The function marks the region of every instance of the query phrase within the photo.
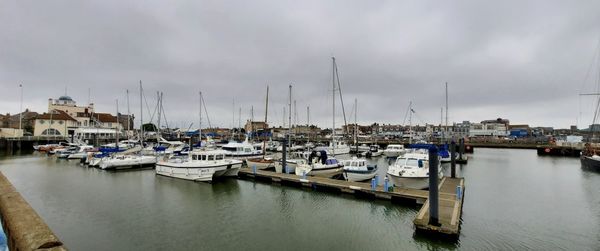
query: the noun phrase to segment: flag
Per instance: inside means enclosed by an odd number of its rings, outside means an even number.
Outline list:
[[[410,109],[412,113],[416,113],[415,112],[412,108]]]

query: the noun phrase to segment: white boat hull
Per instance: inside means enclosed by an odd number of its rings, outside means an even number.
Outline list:
[[[253,168],[255,165],[258,170],[263,170],[276,167],[275,166],[275,161],[271,160],[262,161],[262,157],[259,161],[251,160],[253,159],[248,159],[246,160],[246,164],[249,168]]]
[[[215,173],[215,168],[177,168],[164,165],[156,164],[156,174],[159,175],[176,178],[187,180],[196,181],[207,182],[211,182]]]
[[[383,156],[384,155],[387,157],[393,158],[398,157],[403,154],[404,154],[405,151],[401,151],[391,150],[393,151],[384,150],[383,152]]]
[[[330,178],[334,176],[338,175],[342,173],[343,169],[341,166],[333,167],[314,168],[309,166],[298,166],[295,170],[296,175],[301,176],[305,175],[310,176],[314,176]]]
[[[291,161],[287,161],[287,166],[289,174],[290,173],[295,173],[297,165],[293,160]],[[278,162],[276,163],[275,164],[275,169],[276,173],[284,173],[285,171],[284,169],[283,171],[283,166]]]
[[[154,156],[119,156],[121,157],[109,158],[103,159],[100,164],[100,168],[106,170],[113,170],[128,169],[146,166],[152,166],[157,163],[157,158]]]
[[[363,181],[370,180],[375,177],[375,176],[377,173],[376,171],[370,172],[372,173],[362,172],[355,172],[344,170],[343,172],[343,176],[345,180],[350,181]]]
[[[421,189],[425,189],[429,188],[429,177],[404,177],[388,174],[388,176],[392,182],[394,186],[404,188]]]

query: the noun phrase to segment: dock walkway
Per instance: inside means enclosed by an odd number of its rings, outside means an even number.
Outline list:
[[[438,227],[428,225],[429,209],[428,196],[429,192],[424,190],[411,189],[395,187],[390,191],[385,191],[384,184],[380,184],[373,189],[370,183],[366,182],[353,182],[313,176],[302,177],[294,174],[277,173],[272,171],[256,170],[249,168],[241,168],[239,174],[240,178],[262,180],[295,186],[311,187],[317,189],[323,188],[327,190],[337,191],[374,199],[378,199],[389,200],[397,202],[411,202],[417,204],[424,204],[414,221],[415,227],[419,230],[428,230],[428,232],[435,232],[453,237],[458,236],[459,233],[460,219],[462,212],[462,200],[464,196],[457,200],[456,188],[459,184],[464,192],[464,178],[456,178],[444,177],[440,183],[439,196],[439,221],[442,225]]]
[[[456,178],[444,177],[440,183],[439,188],[439,207],[438,211],[439,215],[439,225],[436,226],[429,224],[429,200],[423,205],[413,222],[417,230],[422,231],[439,233],[452,236],[458,235],[460,228],[460,220],[462,212],[462,206],[464,199],[464,178]],[[457,186],[460,186],[460,197],[457,196]]]

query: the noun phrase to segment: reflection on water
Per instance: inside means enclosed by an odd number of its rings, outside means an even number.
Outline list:
[[[466,176],[466,187],[462,231],[459,241],[452,243],[414,235],[413,220],[419,208],[395,205],[385,201],[371,201],[337,194],[236,179],[222,179],[210,184],[193,182],[155,175],[153,170],[141,170],[128,172],[108,172],[82,166],[76,161],[59,160],[42,155],[6,156],[0,158],[0,169],[70,248],[77,250],[101,249],[106,250],[169,250],[196,249],[219,250],[311,250],[381,250],[418,249],[422,250],[453,249],[479,250],[486,249],[558,249],[593,250],[600,246],[600,174],[581,170],[577,158],[539,158],[533,150],[477,149],[467,165],[457,165],[457,174]],[[389,159],[379,158],[371,161],[379,167],[378,176],[382,185]],[[449,164],[443,164],[445,174],[450,175]]]

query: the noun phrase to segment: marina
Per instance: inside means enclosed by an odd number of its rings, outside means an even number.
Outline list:
[[[298,181],[303,177],[279,174],[280,181],[264,180],[248,177],[254,171],[250,168],[242,168],[239,174],[242,179],[222,179],[212,183],[194,182],[156,175],[154,170],[143,170],[112,172],[81,166],[78,161],[33,154],[6,156],[0,158],[0,170],[46,222],[67,247],[78,250],[101,246],[108,249],[131,250],[164,249],[202,246],[208,249],[229,249],[244,248],[250,250],[286,248],[299,250],[328,248],[345,249],[392,249],[399,246],[411,249],[431,248],[476,250],[485,249],[565,249],[592,250],[598,246],[598,225],[590,223],[600,221],[599,202],[600,174],[581,169],[578,158],[538,158],[535,150],[490,149],[482,148],[472,155],[468,165],[457,165],[457,177],[465,177],[462,216],[455,221],[461,223],[459,238],[454,241],[441,241],[416,233],[420,216],[427,218],[427,212],[422,210],[428,196],[425,190],[394,190],[399,198],[393,200],[381,193],[381,200],[370,194],[370,182],[356,184],[364,193],[348,194],[353,190],[340,191],[342,187],[350,188],[347,181],[313,177],[306,179],[317,182],[322,180],[337,184],[335,189],[314,189]],[[384,177],[389,161],[385,158],[378,158],[371,164],[378,164],[378,177]],[[560,223],[561,229],[547,227],[549,221]],[[448,164],[442,164],[445,177],[450,176]],[[441,209],[445,198],[443,185],[440,189]],[[502,180],[511,179],[513,186],[505,186]],[[273,171],[256,171],[274,176]],[[285,178],[295,180],[286,184]],[[440,209],[441,216],[448,211]],[[535,197],[555,199],[531,199]],[[193,233],[189,237],[181,233]],[[122,232],[131,233],[123,237]]]

